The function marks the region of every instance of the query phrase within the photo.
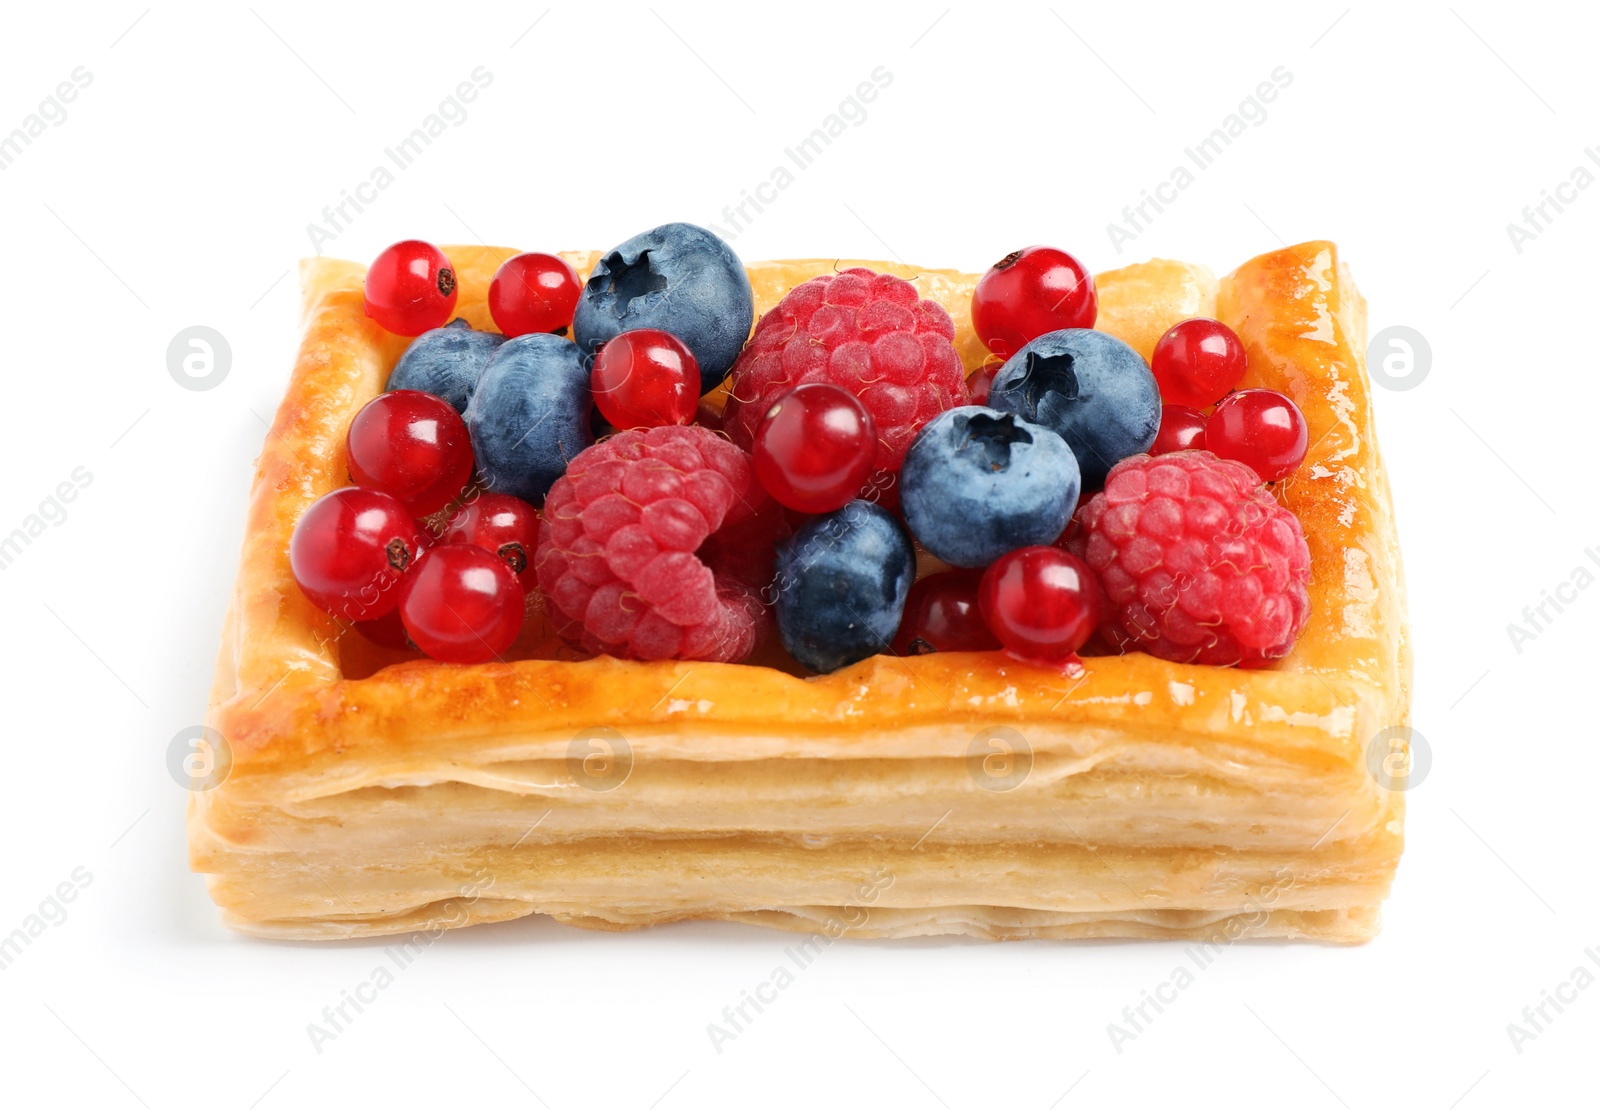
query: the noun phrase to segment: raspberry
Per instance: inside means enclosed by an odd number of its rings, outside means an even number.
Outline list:
[[[1153,457],[1137,454],[1110,470],[1105,488],[1080,510],[1081,531],[1068,545],[1099,577],[1109,608],[1100,635],[1120,652],[1139,650],[1176,662],[1260,667],[1286,655],[1309,617],[1309,552],[1297,517],[1275,501],[1253,470],[1205,451],[1183,451]]]
[[[775,539],[788,531],[781,509],[760,490],[748,455],[714,432],[688,425],[626,431],[580,452],[548,493],[534,562],[551,619],[562,637],[591,652],[641,660],[690,659],[735,662],[753,652],[769,621],[769,611],[756,588],[771,578]]]
[[[751,448],[756,430],[776,396],[797,385],[820,382],[841,386],[859,397],[874,420],[880,441],[876,463],[880,499],[893,504],[893,478],[916,431],[939,413],[968,402],[964,370],[953,345],[954,327],[949,315],[936,301],[919,299],[916,288],[908,281],[860,267],[817,278],[795,287],[762,318],[733,368],[729,402],[721,426],[741,448]]]

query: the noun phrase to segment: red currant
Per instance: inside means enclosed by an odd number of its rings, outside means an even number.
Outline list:
[[[1101,593],[1092,570],[1080,559],[1061,549],[1044,544],[1017,549],[996,560],[982,575],[979,598],[982,615],[990,629],[1008,651],[1030,659],[1069,666],[1077,665],[1076,653],[1096,630],[1102,611]]]
[[[1226,325],[1213,319],[1193,318],[1181,322],[1169,329],[1157,343],[1152,354],[1151,367],[1165,401],[1195,407],[1211,406],[1236,386],[1245,375],[1247,362],[1245,349],[1237,334]]]
[[[291,573],[306,597],[326,612],[353,621],[376,619],[394,609],[399,599],[401,578],[430,543],[427,531],[395,497],[367,488],[347,487],[329,493],[312,504],[296,524],[290,544]]]
[[[1004,365],[1003,361],[989,360],[967,378],[969,403],[976,405],[985,405],[995,376]]]
[[[401,501],[414,516],[427,516],[442,509],[458,496],[472,475],[473,457],[469,432],[460,414],[444,399],[416,390],[396,390],[379,395],[362,408],[353,419],[347,433],[347,455],[350,477],[359,485],[384,492]]]
[[[1207,421],[1205,433],[1205,448],[1221,457],[1240,462],[1254,470],[1265,481],[1275,481],[1291,475],[1304,460],[1308,445],[1308,425],[1299,408],[1287,396],[1272,390],[1256,388],[1231,393],[1220,402]]]
[[[595,404],[607,421],[619,429],[642,428],[690,424],[695,418],[701,383],[698,364],[692,353],[675,336],[657,329],[642,329],[623,332],[604,344],[596,355],[590,379]]]
[[[439,248],[425,241],[409,240],[391,245],[376,258],[368,270],[365,282],[365,313],[391,333],[413,337],[447,324],[457,303],[457,279],[450,262]]]
[[[418,561],[401,584],[400,609],[406,633],[419,649],[435,660],[472,664],[499,658],[516,639],[523,621],[525,600],[519,579],[501,558],[481,547],[460,543],[440,545],[427,551]]]
[[[524,593],[531,593],[538,585],[533,560],[538,533],[538,514],[534,507],[513,496],[495,493],[484,493],[475,500],[463,506],[452,520],[442,542],[449,544],[462,543],[475,545],[497,554],[518,576]]]
[[[552,333],[565,334],[572,321],[581,286],[577,273],[561,258],[549,254],[530,252],[513,257],[499,267],[489,286],[488,306],[495,323],[508,338],[531,333]]]
[[[1207,416],[1196,409],[1181,405],[1167,404],[1162,407],[1160,425],[1155,440],[1148,453],[1153,456],[1183,450],[1205,450],[1205,436]]]
[[[756,431],[752,448],[755,474],[766,491],[784,507],[806,513],[820,513],[838,510],[859,494],[870,477],[878,453],[878,436],[871,415],[855,395],[836,385],[819,382],[798,386],[775,399]]]
[[[976,285],[972,305],[973,324],[979,339],[996,357],[1007,358],[1037,337],[1057,329],[1094,327],[1098,304],[1093,278],[1076,258],[1058,249],[1035,245],[1010,254],[990,268]]]
[[[903,656],[935,652],[983,651],[1000,649],[1001,645],[983,621],[979,606],[980,571],[958,569],[936,573],[916,582],[908,595],[899,630],[892,644],[893,651]]]
[[[379,618],[355,622],[353,627],[368,640],[379,647],[398,651],[410,651],[412,647],[407,637],[397,608],[391,610]]]

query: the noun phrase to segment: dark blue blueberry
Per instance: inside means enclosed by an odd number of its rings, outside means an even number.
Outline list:
[[[458,318],[446,326],[425,332],[414,340],[401,357],[388,381],[387,390],[407,389],[430,393],[446,400],[459,412],[464,412],[488,361],[505,339],[501,334],[478,331],[471,328],[465,319]]]
[[[674,334],[693,353],[700,369],[703,394],[723,382],[749,335],[755,310],[747,271],[730,246],[708,231],[688,223],[671,223],[636,235],[602,256],[584,287],[574,314],[573,335],[588,357],[614,336],[629,330],[651,328]]]
[[[1099,489],[1111,468],[1125,458],[1149,450],[1160,425],[1161,404],[1158,386],[1147,364],[1130,346],[1107,334],[1089,329],[1066,329],[1045,334],[1023,346],[995,375],[987,400],[990,407],[1017,414],[1027,421],[1050,428],[1063,438],[1076,456],[1085,489]]]
[[[1052,430],[987,407],[965,406],[940,414],[920,431],[908,449],[900,473],[901,510],[914,536],[933,555],[957,567],[982,568],[1018,547],[1055,543],[1067,525],[1079,497],[1080,479],[1076,459],[1064,440]]]
[[[883,651],[898,630],[905,602],[915,577],[914,551],[910,536],[894,516],[875,504],[856,499],[840,510],[814,518],[778,547],[776,618],[782,644],[797,661],[813,671],[826,673]]]
[[[485,368],[465,415],[479,472],[490,490],[510,494],[536,505],[542,504],[551,485],[565,472],[568,462],[593,441],[589,421],[592,405],[589,376],[577,346],[569,340],[550,334],[527,334],[501,344]]]

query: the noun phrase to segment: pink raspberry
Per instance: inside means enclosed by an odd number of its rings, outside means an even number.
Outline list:
[[[968,402],[963,367],[953,345],[954,327],[949,315],[936,301],[922,300],[910,282],[863,268],[852,268],[840,273],[810,280],[793,289],[763,317],[733,368],[729,401],[722,418],[722,427],[741,448],[751,448],[755,431],[776,396],[798,385],[816,382],[836,384],[858,395],[873,418],[880,441],[876,467],[892,495],[892,480],[913,437],[924,424],[942,412]]]
[[[550,616],[561,636],[591,652],[641,660],[690,659],[736,662],[750,656],[765,631],[769,611],[756,588],[771,578],[774,540],[788,531],[782,512],[758,487],[748,455],[714,432],[695,426],[669,426],[621,433],[580,452],[548,493],[534,563]]]
[[[1105,487],[1080,510],[1081,530],[1068,545],[1098,574],[1109,607],[1100,635],[1121,652],[1139,650],[1176,662],[1260,667],[1286,655],[1309,617],[1309,553],[1298,518],[1278,503],[1250,468],[1203,451],[1183,451],[1156,456],[1136,455],[1112,468]]]

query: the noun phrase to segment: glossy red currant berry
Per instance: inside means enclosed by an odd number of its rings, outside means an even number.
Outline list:
[[[1160,424],[1155,440],[1148,453],[1153,456],[1183,450],[1205,450],[1205,433],[1208,417],[1197,409],[1181,405],[1167,404],[1162,407]]]
[[[1083,561],[1061,549],[1046,544],[1018,549],[997,559],[982,575],[979,599],[982,614],[991,631],[1008,651],[1029,659],[1070,667],[1077,664],[1076,653],[1096,630],[1102,611],[1101,593],[1094,573]]]
[[[786,508],[807,513],[831,512],[842,508],[862,491],[872,473],[878,451],[878,436],[871,415],[855,395],[836,385],[818,382],[800,386],[777,397],[758,426],[751,449],[757,478],[771,496]]]
[[[686,346],[672,334],[654,328],[625,331],[604,344],[596,355],[591,374],[592,399],[604,418],[619,430],[690,424],[695,418],[701,383],[698,363]]]
[[[515,641],[523,622],[525,599],[519,579],[498,555],[471,544],[442,544],[427,551],[409,571],[400,589],[400,610],[406,633],[418,648],[434,660],[471,664],[499,658]]]
[[[970,374],[967,380],[969,403],[975,405],[986,405],[990,389],[995,376],[1004,365],[1003,361],[991,359]]]
[[[513,496],[495,493],[485,493],[460,509],[452,519],[442,542],[448,544],[462,543],[475,545],[495,553],[518,575],[524,594],[536,590],[537,582],[533,561],[538,534],[538,514],[534,507]]]
[[[359,410],[347,432],[347,455],[350,477],[359,485],[386,493],[402,502],[413,515],[421,517],[440,511],[458,496],[471,477],[474,459],[468,430],[460,414],[444,399],[416,390],[397,390],[381,394]]]
[[[406,634],[397,607],[378,618],[354,622],[354,628],[368,640],[379,647],[397,651],[410,651],[412,647]]]
[[[570,326],[582,287],[575,270],[559,257],[543,253],[530,252],[513,257],[499,267],[489,286],[488,306],[495,323],[508,338],[533,333],[565,334]]]
[[[1220,457],[1240,462],[1254,470],[1264,482],[1276,481],[1293,473],[1304,460],[1308,445],[1308,425],[1299,408],[1287,396],[1272,390],[1256,388],[1232,393],[1221,401],[1208,419],[1205,434],[1205,448]]]
[[[365,313],[391,333],[412,337],[445,325],[449,321],[457,303],[457,279],[453,267],[440,249],[425,241],[409,240],[396,243],[383,250],[368,269],[365,282]]]
[[[428,546],[428,532],[397,499],[377,491],[360,487],[347,487],[329,493],[312,504],[296,523],[289,549],[291,573],[304,594],[318,609],[354,622],[378,618],[396,608],[401,578]]]
[[[1037,337],[1054,330],[1072,328],[1092,328],[1096,322],[1098,303],[1093,278],[1077,259],[1062,250],[1035,245],[1010,254],[989,269],[975,287],[972,306],[973,324],[979,340],[995,355],[1003,360]]]
[[[916,582],[909,593],[903,612],[901,625],[891,647],[895,653],[904,656],[938,652],[984,651],[1001,649],[1001,645],[982,618],[979,605],[980,571],[956,569],[933,574]]]
[[[1247,361],[1245,349],[1237,334],[1226,325],[1213,319],[1195,318],[1180,322],[1168,330],[1157,343],[1152,354],[1151,367],[1164,401],[1194,407],[1211,406],[1237,386],[1246,372]]]

